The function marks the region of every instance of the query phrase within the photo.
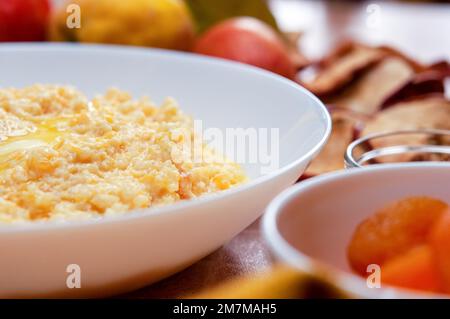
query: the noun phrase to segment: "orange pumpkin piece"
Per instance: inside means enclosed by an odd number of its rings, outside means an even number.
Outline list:
[[[381,279],[382,283],[405,288],[427,291],[436,293],[441,291],[441,282],[439,272],[436,265],[432,248],[428,245],[422,245],[411,249],[407,252],[390,260],[383,265],[381,269]]]
[[[443,281],[443,284],[445,292],[450,293],[450,210],[447,210],[443,216],[439,220],[433,228],[431,233],[430,240],[431,246],[435,255],[438,269]]]
[[[377,264],[381,266],[390,259],[396,257],[405,253],[412,248],[427,242],[432,226],[447,208],[447,204],[439,200],[427,197],[411,197],[400,200],[385,207],[380,210],[375,214],[364,221],[358,226],[355,232],[348,248],[348,257],[350,264],[354,270],[362,275],[365,275],[367,266],[371,264]]]

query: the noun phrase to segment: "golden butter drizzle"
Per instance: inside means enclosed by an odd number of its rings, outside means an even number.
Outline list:
[[[68,124],[69,119],[65,118],[46,120],[36,125],[18,125],[12,124],[0,119],[0,170],[3,170],[13,165],[22,159],[22,152],[37,147],[51,147],[56,142],[57,138],[65,134],[65,132],[62,128],[66,124]]]

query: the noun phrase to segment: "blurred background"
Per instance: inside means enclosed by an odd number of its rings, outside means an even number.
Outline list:
[[[434,2],[430,1],[311,1],[285,0],[270,0],[270,5],[282,30],[291,31],[301,30],[304,34],[300,42],[300,47],[307,56],[314,57],[321,56],[344,37],[350,37],[371,44],[378,45],[383,44],[396,46],[408,54],[412,54],[421,60],[428,61],[445,57],[450,60],[450,38],[438,30],[450,30],[450,8],[449,1]]]
[[[279,0],[129,0],[0,0],[0,41],[31,41],[52,40],[84,42],[99,42],[164,47],[172,49],[193,50],[195,40],[219,22],[234,16],[253,16],[268,24],[277,31],[295,35],[289,40],[299,47],[300,53],[310,59],[318,59],[345,37],[376,45],[383,44],[392,45],[424,62],[445,58],[450,59],[450,6],[448,1],[323,1]],[[72,29],[65,25],[68,18],[77,11],[69,4],[79,4],[81,27]]]

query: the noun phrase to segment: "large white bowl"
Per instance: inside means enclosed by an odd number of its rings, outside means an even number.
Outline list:
[[[110,217],[86,222],[52,223],[18,226],[0,225],[0,297],[62,296],[90,296],[109,295],[141,287],[182,269],[217,249],[260,216],[268,202],[279,192],[294,182],[302,173],[306,166],[326,142],[331,127],[329,115],[320,101],[297,84],[265,71],[235,63],[203,57],[160,50],[96,46],[23,44],[19,45],[0,45],[0,87],[21,87],[38,82],[74,85],[89,95],[104,92],[108,87],[115,86],[128,91],[137,96],[146,94],[159,103],[167,96],[175,96],[183,110],[204,122],[204,127],[229,128],[280,128],[279,151],[280,168],[262,177],[259,164],[243,164],[252,181],[245,185],[219,194],[165,207],[134,212],[118,217]],[[66,285],[67,274],[66,269],[69,264],[78,264],[81,269],[81,289],[68,289]]]
[[[367,287],[366,280],[354,274],[349,267],[347,259],[347,247],[358,224],[388,203],[409,196],[431,196],[450,203],[450,163],[416,163],[410,164],[375,165],[371,167],[359,168],[328,174],[302,182],[281,193],[270,203],[263,221],[263,229],[264,235],[276,256],[286,263],[309,274],[317,275],[337,286],[352,297],[377,298],[406,298],[437,297],[436,295],[389,287],[382,285],[380,289]]]

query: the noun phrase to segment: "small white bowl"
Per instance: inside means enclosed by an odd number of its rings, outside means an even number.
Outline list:
[[[263,222],[263,233],[273,252],[282,261],[306,273],[319,275],[325,278],[352,297],[375,298],[412,298],[437,297],[437,295],[390,287],[369,288],[365,280],[351,271],[347,261],[347,246],[355,229],[360,222],[388,203],[408,196],[421,195],[433,196],[449,203],[450,199],[450,163],[412,163],[410,164],[376,165],[363,168],[357,168],[328,174],[299,183],[277,196],[268,207]]]
[[[247,161],[242,164],[251,180],[245,185],[218,194],[159,208],[147,209],[118,216],[108,216],[92,221],[57,223],[46,222],[20,226],[0,225],[0,297],[71,296],[83,297],[109,295],[138,288],[165,277],[188,266],[221,246],[259,217],[270,200],[277,194],[298,179],[308,164],[324,145],[330,133],[331,123],[329,115],[322,103],[310,93],[295,83],[266,71],[236,63],[183,53],[126,47],[68,44],[31,44],[11,45],[0,45],[0,87],[21,87],[39,82],[74,85],[90,96],[103,92],[111,85],[130,92],[135,96],[148,95],[158,103],[170,95],[178,100],[183,111],[203,121],[203,128],[216,128],[222,131],[229,128],[279,129],[279,168],[263,176],[261,169],[265,163]],[[81,267],[81,288],[69,289],[66,284],[69,274],[66,270],[72,263]]]

